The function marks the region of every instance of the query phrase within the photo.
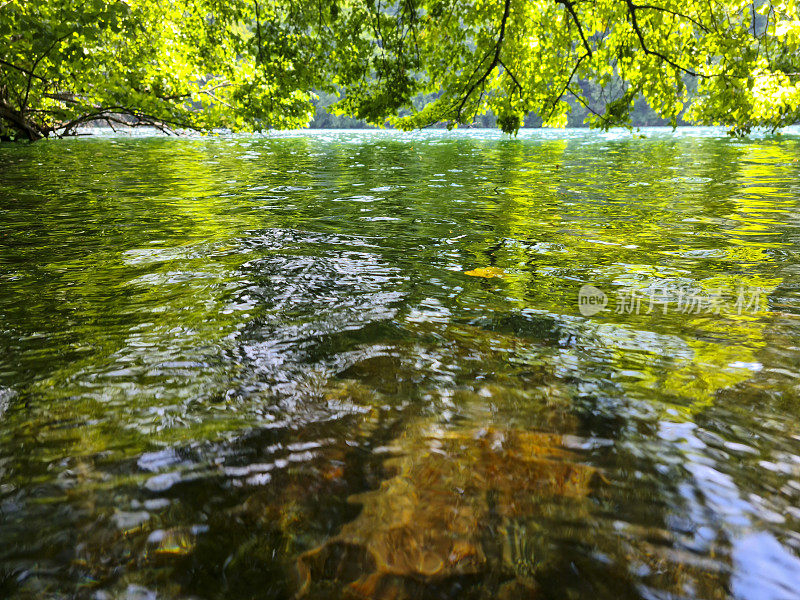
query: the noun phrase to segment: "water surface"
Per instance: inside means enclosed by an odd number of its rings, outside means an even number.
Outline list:
[[[512,140],[494,132],[441,133],[331,132],[258,138],[99,138],[0,146],[0,597],[26,598],[317,598],[792,598],[800,568],[800,171],[798,135],[734,140],[715,130],[644,130],[645,139],[621,133],[534,131]],[[587,283],[606,293],[607,309],[587,317],[579,311],[578,290]]]

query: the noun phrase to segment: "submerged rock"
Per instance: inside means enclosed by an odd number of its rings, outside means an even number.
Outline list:
[[[386,462],[396,470],[395,476],[383,482],[379,489],[351,497],[351,501],[363,504],[361,515],[344,526],[339,535],[298,557],[299,597],[320,593],[367,598],[399,598],[420,596],[421,587],[443,585],[458,579],[495,580],[500,595],[519,598],[535,589],[533,577],[541,561],[541,538],[536,522],[554,498],[580,499],[588,494],[594,469],[574,462],[575,456],[562,447],[560,436],[519,430],[488,429],[456,431],[430,429],[413,439],[406,435],[397,442],[398,456]]]

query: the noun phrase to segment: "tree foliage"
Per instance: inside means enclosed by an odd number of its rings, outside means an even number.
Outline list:
[[[6,128],[33,139],[54,133],[70,134],[83,123],[100,119],[113,124],[146,124],[164,128],[207,129],[224,126],[235,130],[268,127],[282,128],[299,126],[307,122],[313,83],[308,69],[293,69],[291,64],[312,60],[315,45],[294,43],[293,25],[282,22],[273,4],[260,9],[258,3],[231,0],[13,0],[0,5],[0,116]]]
[[[375,124],[411,129],[438,123],[468,124],[491,109],[503,131],[515,133],[532,112],[547,126],[565,126],[571,106],[582,105],[588,125],[604,128],[629,123],[634,102],[643,96],[657,114],[675,124],[679,116],[694,123],[724,125],[739,134],[756,127],[779,128],[800,119],[800,9],[797,0],[714,0],[693,3],[671,0],[269,0],[0,0],[0,135],[33,138],[74,133],[81,124],[100,119],[111,124],[148,124],[163,128],[256,130],[305,126],[312,117],[317,93],[338,94],[334,111]]]

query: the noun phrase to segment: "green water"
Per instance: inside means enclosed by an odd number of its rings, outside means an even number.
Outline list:
[[[715,130],[649,131],[643,140],[625,133],[531,132],[511,140],[494,133],[324,133],[257,138],[98,138],[0,146],[0,597],[29,598],[312,598],[796,598],[800,545],[800,136],[731,140]],[[585,283],[607,294],[605,311],[582,315],[577,294]]]

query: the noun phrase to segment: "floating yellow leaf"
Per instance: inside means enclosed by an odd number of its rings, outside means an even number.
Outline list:
[[[480,267],[469,271],[465,271],[464,273],[471,276],[487,278],[500,277],[504,277],[505,273],[502,269],[492,266],[488,267]]]

